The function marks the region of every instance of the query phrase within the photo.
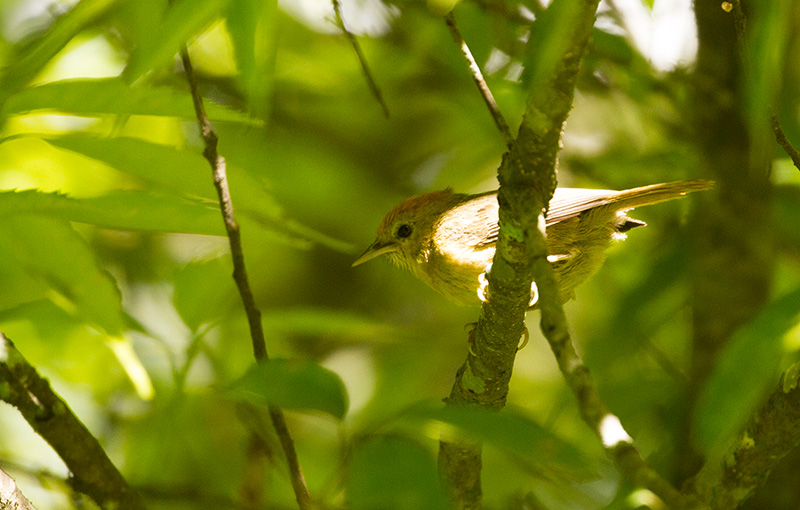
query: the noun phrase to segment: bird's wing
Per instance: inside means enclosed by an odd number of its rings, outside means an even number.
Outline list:
[[[657,203],[681,197],[691,192],[709,189],[714,186],[714,182],[706,180],[686,180],[648,185],[621,191],[575,188],[557,188],[550,202],[546,217],[546,226],[550,226],[578,216],[585,211],[597,207],[612,204],[615,211],[624,211],[641,206]],[[487,234],[476,247],[489,246],[496,242],[499,231],[496,212],[495,221],[487,230]],[[637,220],[629,219],[623,224],[618,226],[618,231],[623,232],[627,230],[645,224]],[[478,196],[485,200],[491,197],[496,203],[496,191]]]
[[[584,211],[611,202],[613,197],[621,192],[610,190],[584,189],[577,188],[557,188],[550,202],[546,218],[546,227],[577,216]],[[490,227],[485,238],[479,243],[480,247],[488,246],[496,243],[500,225],[495,221]],[[496,192],[481,195],[481,198],[489,196],[496,200]]]
[[[546,217],[546,225],[549,226],[579,215],[586,210],[613,202],[613,199],[621,192],[612,190],[585,189],[579,188],[557,188],[550,202],[548,211]]]

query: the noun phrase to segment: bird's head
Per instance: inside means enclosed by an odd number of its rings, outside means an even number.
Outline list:
[[[418,257],[429,243],[436,223],[443,213],[458,203],[460,197],[449,188],[444,190],[432,192],[407,199],[391,210],[384,218],[377,230],[376,239],[352,265],[356,266],[385,254],[394,264],[413,270],[413,265],[419,262]]]

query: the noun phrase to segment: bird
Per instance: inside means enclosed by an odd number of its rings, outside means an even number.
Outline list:
[[[408,198],[392,209],[383,219],[377,229],[375,241],[352,263],[353,267],[380,257],[388,258],[393,264],[405,269],[450,300],[461,305],[479,305],[486,300],[486,273],[490,270],[499,232],[497,190],[476,194],[457,193],[448,188]],[[619,191],[599,189],[557,188],[545,212],[548,259],[554,269],[563,303],[573,298],[576,287],[593,275],[605,261],[605,250],[616,240],[623,240],[631,229],[646,226],[644,222],[627,216],[627,212],[634,208],[680,198],[692,192],[711,189],[714,181],[696,179],[653,184]],[[536,308],[536,288],[534,282],[530,309]]]

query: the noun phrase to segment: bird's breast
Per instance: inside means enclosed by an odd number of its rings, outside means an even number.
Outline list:
[[[438,239],[434,237],[428,247],[420,252],[418,257],[417,276],[431,287],[453,301],[463,305],[475,305],[480,304],[477,294],[477,290],[480,284],[479,277],[491,262],[494,252],[494,247],[485,247],[478,250],[451,242],[447,239]]]

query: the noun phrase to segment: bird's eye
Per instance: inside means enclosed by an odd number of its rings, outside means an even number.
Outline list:
[[[396,235],[401,238],[406,238],[410,236],[412,232],[412,228],[410,225],[406,224],[402,224],[398,227]]]

